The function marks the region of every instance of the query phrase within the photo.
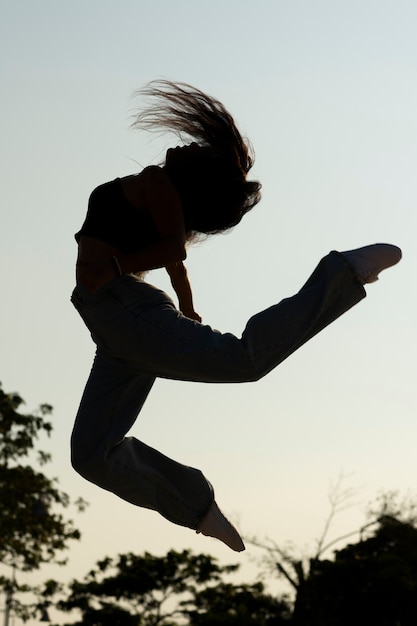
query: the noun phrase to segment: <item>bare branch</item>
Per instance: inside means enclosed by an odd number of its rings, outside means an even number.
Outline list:
[[[302,562],[293,558],[273,541],[269,539],[269,545],[261,542],[255,538],[244,537],[246,542],[267,552],[270,560],[278,571],[296,591],[297,590],[304,577]],[[284,563],[294,570],[296,577],[291,575],[288,568],[282,563]],[[278,556],[281,561],[276,559]]]
[[[353,506],[352,499],[357,491],[352,488],[342,486],[347,477],[341,472],[336,482],[331,485],[328,498],[330,505],[330,510],[321,535],[317,542],[317,546],[316,553],[314,558],[318,560],[328,547],[330,545],[339,541],[342,537],[325,545],[325,542],[334,519],[339,513]]]

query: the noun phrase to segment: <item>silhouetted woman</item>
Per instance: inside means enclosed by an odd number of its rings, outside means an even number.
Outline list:
[[[394,246],[379,244],[343,253],[333,252],[323,258],[307,282],[297,294],[252,317],[248,322],[241,338],[219,332],[202,323],[194,308],[191,289],[184,263],[187,245],[202,236],[223,232],[237,225],[260,199],[260,183],[246,180],[253,163],[249,144],[242,138],[231,116],[219,101],[186,84],[156,80],[141,91],[151,102],[137,115],[134,126],[142,129],[161,128],[175,132],[189,143],[167,151],[164,166],[148,166],[138,174],[116,179],[99,186],[91,193],[86,219],[76,238],[79,247],[76,271],[77,284],[71,299],[88,328],[97,347],[94,363],[79,408],[72,437],[72,461],[76,470],[88,480],[136,505],[155,510],[172,522],[219,539],[238,552],[245,548],[237,531],[221,512],[215,502],[213,488],[200,470],[179,464],[134,438],[125,436],[137,418],[156,377],[181,380],[217,383],[255,381],[264,376],[308,340],[365,296],[363,284],[377,279],[378,272],[401,260],[401,251]],[[179,310],[168,295],[143,280],[144,271],[166,267],[179,301]]]

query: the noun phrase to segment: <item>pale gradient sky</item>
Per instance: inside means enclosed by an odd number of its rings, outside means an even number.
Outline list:
[[[125,551],[163,553],[172,548],[211,552],[223,562],[240,562],[250,570],[253,548],[239,557],[220,544],[170,524],[154,513],[136,509],[79,478],[70,467],[68,444],[73,420],[93,356],[93,343],[69,302],[74,276],[75,243],[72,237],[83,221],[89,193],[99,183],[134,172],[141,166],[160,161],[171,140],[128,131],[133,91],[152,79],[161,77],[189,82],[221,99],[254,144],[257,160],[252,174],[263,182],[263,201],[231,235],[216,237],[189,251],[188,265],[194,288],[196,307],[207,324],[239,335],[250,315],[297,291],[325,253],[385,240],[402,246],[405,259],[368,289],[368,298],[258,384],[220,386],[158,381],[132,433],[175,459],[201,468],[214,485],[220,506],[238,521],[241,532],[311,546],[323,527],[330,483],[343,471],[358,491],[357,506],[341,515],[332,533],[349,531],[362,523],[364,505],[382,489],[416,492],[416,420],[415,355],[417,347],[415,277],[417,254],[415,243],[417,188],[417,6],[413,0],[249,0],[134,0],[71,0],[3,0],[0,25],[2,226],[0,236],[2,291],[0,338],[2,361],[0,376],[5,391],[19,390],[30,410],[45,401],[54,405],[54,434],[47,446],[55,458],[49,471],[59,477],[62,489],[91,502],[88,512],[76,520],[84,535],[81,543],[73,547],[68,568],[51,575],[83,576],[97,558]],[[158,286],[169,288],[161,271],[148,278]]]

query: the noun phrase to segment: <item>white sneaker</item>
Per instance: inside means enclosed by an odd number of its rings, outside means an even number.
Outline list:
[[[381,271],[390,267],[398,263],[402,257],[402,253],[399,247],[389,244],[374,244],[342,253],[353,268],[362,284],[371,283],[378,280],[378,275]]]
[[[230,547],[234,551],[240,552],[245,550],[245,546],[239,534],[235,528],[223,514],[214,500],[213,503],[208,513],[196,531],[197,533],[201,533],[206,536],[217,538]]]

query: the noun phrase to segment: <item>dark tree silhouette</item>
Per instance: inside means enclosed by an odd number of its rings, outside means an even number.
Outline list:
[[[77,608],[82,614],[82,619],[77,625],[94,626],[106,623],[107,616],[117,612],[120,625],[138,624],[149,626],[169,626],[185,613],[179,605],[181,598],[188,598],[197,592],[198,588],[211,582],[219,582],[221,575],[237,570],[237,565],[220,567],[214,558],[204,555],[193,555],[188,551],[178,552],[171,550],[165,556],[157,557],[146,552],[141,556],[130,553],[120,555],[116,558],[105,558],[97,563],[97,567],[88,574],[83,582],[75,581],[69,584],[69,595],[59,603],[59,608],[67,612]]]
[[[30,571],[37,569],[45,562],[62,562],[62,551],[68,548],[69,542],[80,538],[80,534],[71,521],[64,518],[62,512],[70,503],[69,495],[59,490],[57,479],[50,478],[39,469],[51,459],[50,455],[36,448],[37,441],[41,434],[51,435],[52,425],[46,418],[52,413],[52,406],[43,403],[36,412],[28,414],[19,412],[24,400],[16,393],[5,393],[0,384],[0,482],[1,504],[0,527],[0,562],[13,568],[12,578],[0,577],[0,585],[6,592],[6,612],[12,609],[19,610],[22,617],[28,616],[27,610],[13,598],[16,591],[29,591],[31,587],[19,585],[15,579],[15,570]],[[81,508],[85,504],[79,500],[78,504]]]
[[[336,552],[334,561],[318,561],[312,564],[309,577],[304,588],[304,626],[352,626],[367,626],[372,623],[381,626],[414,626],[417,622],[417,531],[414,526],[390,516],[382,516],[379,520],[376,529],[371,536]]]
[[[107,558],[97,563],[97,567],[89,573],[83,582],[74,581],[70,584],[68,596],[59,603],[59,608],[67,612],[78,608],[83,618],[74,626],[105,626],[109,624],[121,626],[175,626],[179,625],[200,626],[212,625],[225,626],[275,626],[283,623],[281,616],[288,612],[288,605],[265,594],[262,584],[248,585],[235,585],[223,582],[223,577],[236,571],[237,565],[219,566],[215,558],[204,554],[196,555],[187,550],[180,552],[172,550],[162,557],[157,557],[147,553],[143,555],[125,554],[115,559]]]
[[[218,585],[201,590],[191,601],[196,607],[189,612],[189,626],[289,626],[291,611],[290,603],[284,598],[278,599],[265,593],[264,585],[259,582],[254,584],[233,585],[229,583],[219,583]]]
[[[296,558],[294,548],[282,548],[271,541],[264,543],[255,540],[251,542],[267,551],[267,564],[280,576],[285,578],[295,592],[291,624],[297,626],[372,626],[415,626],[417,622],[417,504],[408,498],[400,501],[397,492],[383,493],[376,504],[369,510],[367,521],[361,528],[329,542],[325,541],[331,521],[337,512],[346,508],[346,503],[350,498],[349,492],[338,489],[333,495],[330,514],[314,555],[309,558]],[[353,535],[359,540],[335,551],[333,559],[324,558],[324,554],[329,548]]]

